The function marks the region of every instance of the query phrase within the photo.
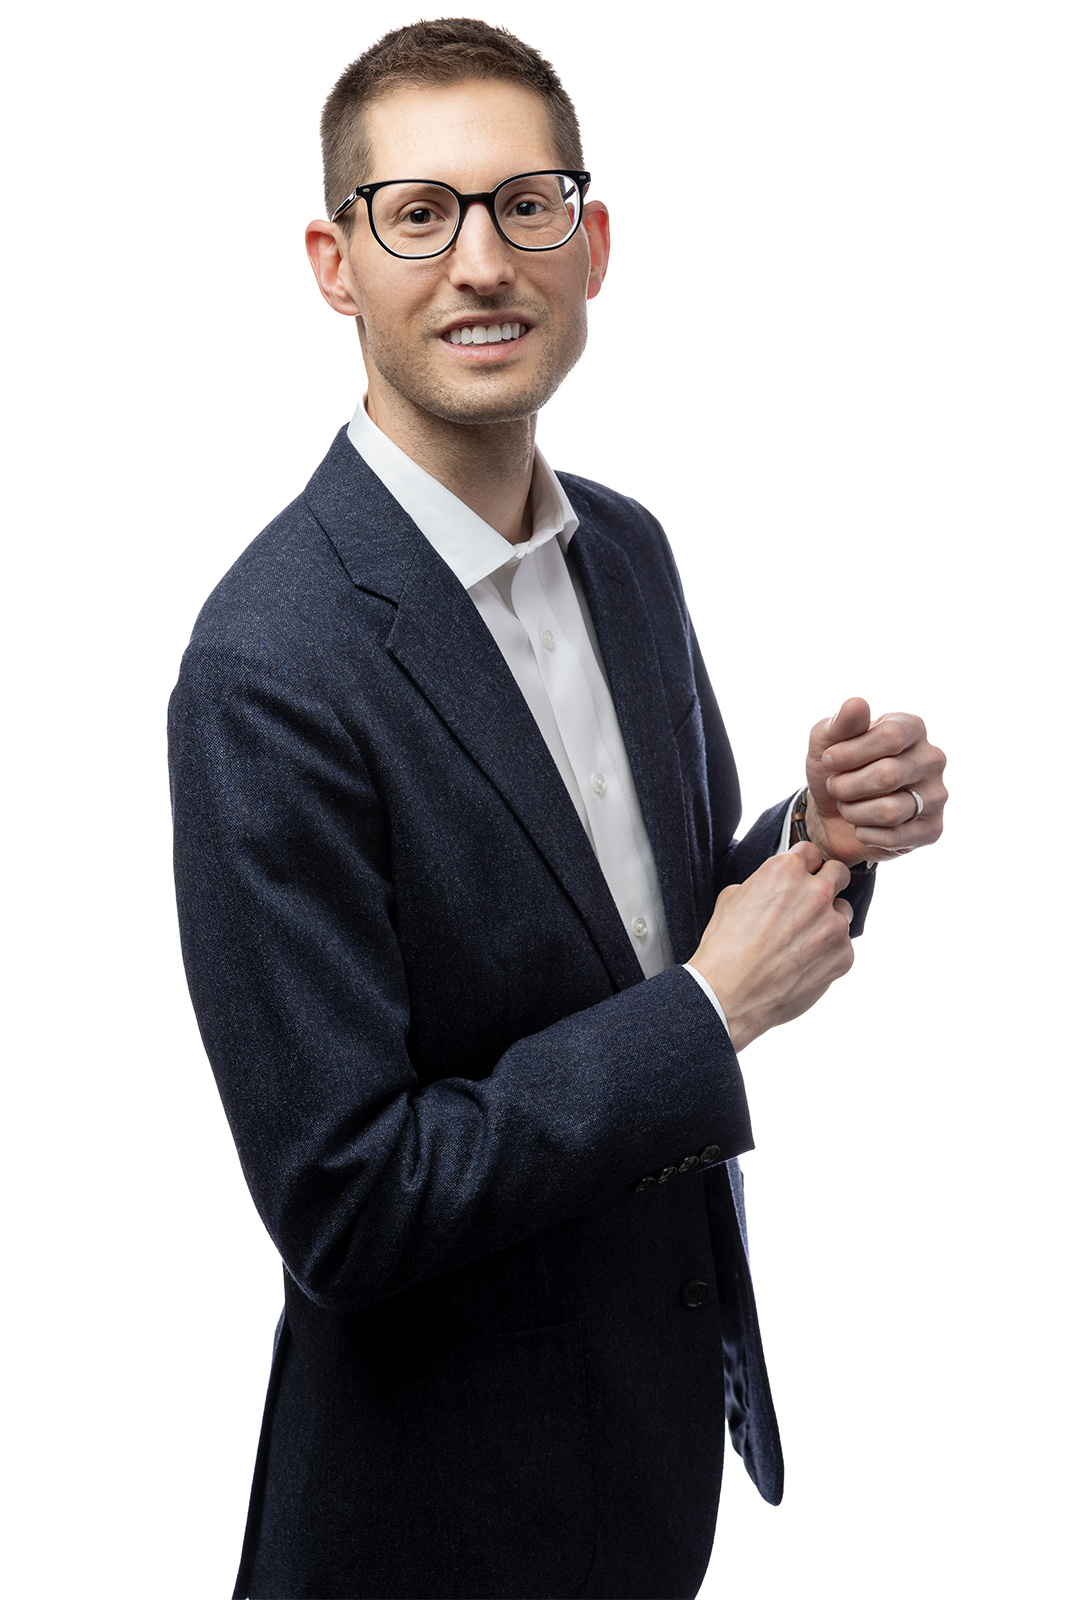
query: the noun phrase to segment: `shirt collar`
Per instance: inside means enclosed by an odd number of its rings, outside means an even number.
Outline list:
[[[528,555],[557,536],[565,550],[578,525],[578,519],[556,475],[535,446],[532,485],[533,534],[528,541],[513,546],[447,488],[416,463],[371,421],[362,400],[347,430],[350,442],[461,582],[466,590],[497,570]]]

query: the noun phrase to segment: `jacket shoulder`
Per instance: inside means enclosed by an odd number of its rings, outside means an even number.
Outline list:
[[[244,550],[207,599],[195,623],[182,670],[194,659],[241,661],[254,669],[285,676],[295,670],[303,678],[318,679],[318,666],[362,654],[367,643],[380,644],[389,632],[417,535],[405,514],[356,454],[342,429],[306,487]]]

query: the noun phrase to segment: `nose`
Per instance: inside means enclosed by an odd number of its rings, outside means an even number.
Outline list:
[[[467,290],[487,299],[501,289],[512,285],[516,279],[513,252],[497,231],[487,206],[479,201],[469,207],[450,254],[449,265],[449,279],[453,288]]]

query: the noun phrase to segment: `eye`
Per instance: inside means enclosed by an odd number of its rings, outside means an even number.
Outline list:
[[[515,204],[513,208],[516,215],[525,218],[531,218],[539,214],[544,208],[542,201],[531,199],[523,199]]]
[[[410,208],[400,216],[400,221],[415,226],[424,226],[440,219],[430,207],[424,205]]]

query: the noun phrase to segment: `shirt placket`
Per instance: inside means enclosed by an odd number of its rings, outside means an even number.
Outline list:
[[[650,905],[625,791],[633,785],[628,772],[625,780],[602,735],[594,697],[581,658],[569,639],[566,625],[551,602],[535,559],[525,558],[516,569],[511,588],[512,607],[529,638],[565,750],[582,791],[590,839],[643,970],[649,975],[665,966],[661,907]]]

